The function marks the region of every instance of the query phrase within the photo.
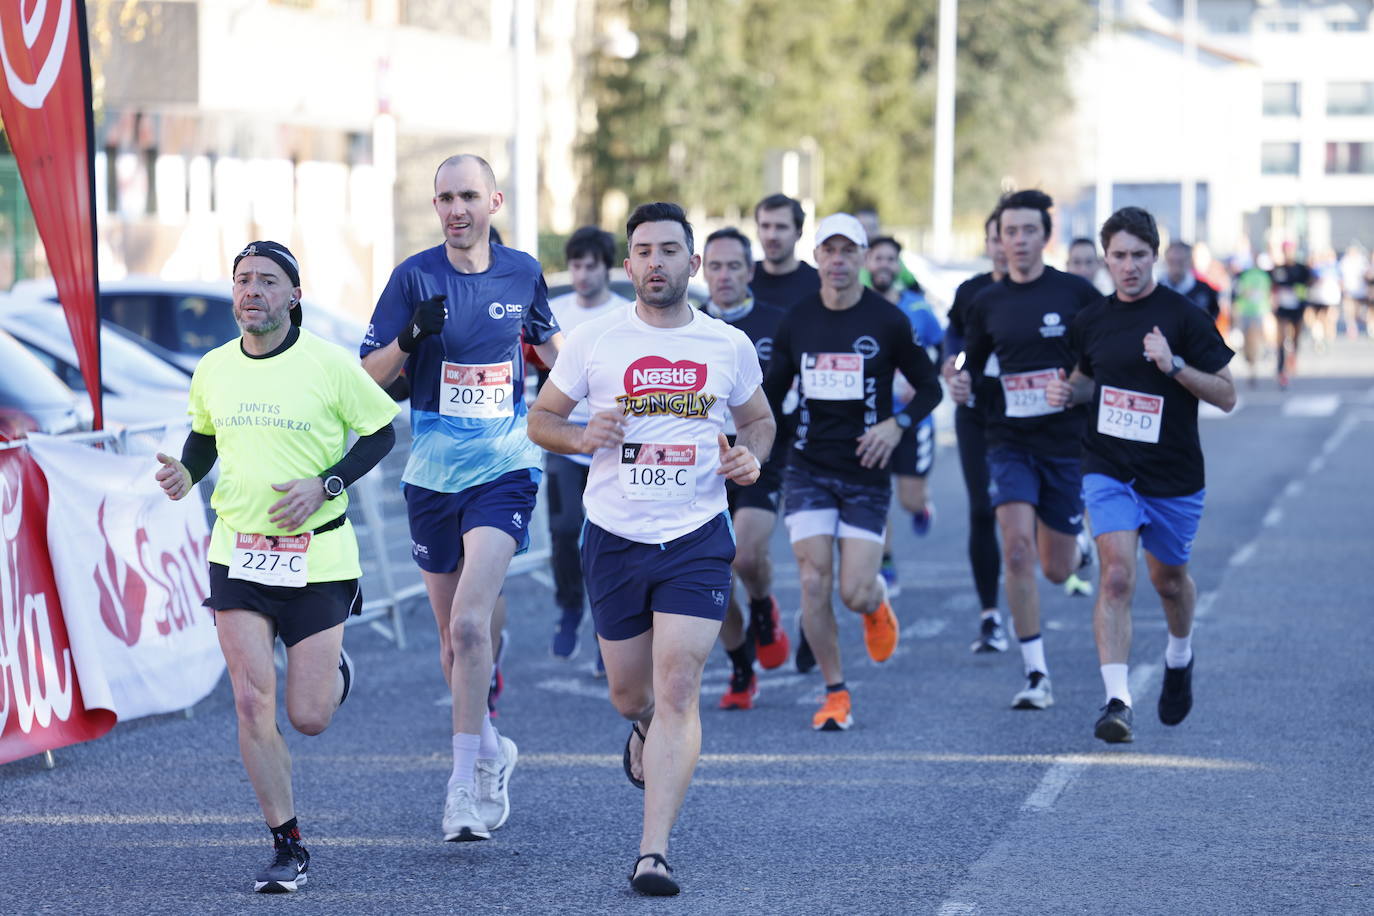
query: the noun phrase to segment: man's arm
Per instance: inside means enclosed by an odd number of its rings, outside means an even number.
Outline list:
[[[623,442],[625,419],[619,411],[607,410],[594,414],[585,428],[567,419],[577,404],[548,378],[542,387],[535,403],[531,406],[527,418],[527,434],[534,443],[551,452],[562,454],[590,454],[599,448],[617,446]]]
[[[395,340],[380,348],[372,351],[362,358],[361,362],[364,369],[380,386],[386,387],[396,380],[404,365],[408,355],[402,351]]]
[[[1235,387],[1229,368],[1224,365],[1217,373],[1209,373],[1187,364],[1173,378],[1200,400],[1205,401],[1228,413],[1235,407],[1236,401]],[[1166,373],[1172,369],[1173,352],[1167,340],[1156,325],[1144,338],[1145,357],[1152,360],[1161,371]]]
[[[552,369],[558,354],[562,348],[565,336],[560,331],[554,333],[546,342],[532,346],[540,359],[548,369]]]
[[[756,481],[762,464],[771,450],[776,431],[776,424],[762,388],[757,388],[748,400],[739,406],[730,408],[736,427],[736,443],[732,448],[727,444],[722,448],[720,474],[739,484],[746,485]]]
[[[1095,385],[1093,377],[1084,373],[1081,368],[1076,367],[1072,375],[1065,379],[1063,369],[1059,369],[1059,377],[1049,382],[1046,388],[1047,403],[1053,407],[1068,408],[1091,401]]]

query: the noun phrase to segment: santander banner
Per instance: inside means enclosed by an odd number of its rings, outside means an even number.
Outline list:
[[[93,210],[92,111],[84,0],[0,0],[0,57],[4,78],[0,88],[0,111],[75,344],[86,389],[90,392],[96,429],[103,428],[97,300],[96,229]]]
[[[107,710],[86,707],[45,538],[48,512],[46,483],[36,464],[23,448],[0,451],[0,764],[101,736],[115,724],[115,715]]]

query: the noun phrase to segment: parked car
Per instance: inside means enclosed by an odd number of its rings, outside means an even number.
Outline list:
[[[16,339],[4,331],[0,331],[0,442],[24,437],[31,432],[58,434],[78,429],[81,425],[77,399],[63,383]]]
[[[105,416],[108,422],[130,425],[167,420],[182,420],[186,415],[189,385],[187,376],[113,330],[108,322],[102,322],[101,337],[102,389]],[[85,381],[80,371],[76,352],[63,312],[47,305],[8,306],[0,301],[0,327],[18,340],[82,400],[88,402]]]
[[[99,317],[147,343],[148,350],[190,376],[201,356],[209,350],[240,335],[233,316],[230,280],[217,282],[171,281],[147,277],[133,277],[120,280],[100,282]],[[304,328],[355,353],[365,333],[362,325],[307,299],[302,302]],[[56,287],[51,279],[20,281],[10,292],[16,302],[57,301]]]

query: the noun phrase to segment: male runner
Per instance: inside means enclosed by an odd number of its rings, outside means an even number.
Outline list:
[[[1265,334],[1264,322],[1271,306],[1271,281],[1266,267],[1267,255],[1261,255],[1255,264],[1242,270],[1232,282],[1231,316],[1233,325],[1241,332],[1243,343],[1243,352],[1250,369],[1249,385],[1257,388],[1260,369],[1259,364],[1263,354]]]
[[[1277,373],[1279,388],[1286,389],[1297,370],[1297,357],[1302,331],[1309,287],[1313,279],[1311,269],[1296,256],[1296,247],[1292,241],[1284,241],[1281,246],[1282,260],[1269,272],[1274,313],[1277,321]]]
[[[755,655],[766,670],[782,666],[789,653],[789,639],[781,625],[779,605],[771,593],[773,571],[768,544],[776,522],[786,452],[775,443],[772,455],[765,460],[758,481],[746,487],[727,480],[727,500],[736,538],[736,554],[733,564],[734,578],[742,585],[749,603],[749,620],[747,630],[737,589],[731,587],[720,638],[733,667],[729,688],[719,701],[721,709],[751,709],[759,686],[753,665]],[[772,352],[776,330],[785,313],[781,309],[753,298],[748,284],[752,262],[750,241],[733,227],[717,230],[707,237],[703,250],[702,268],[709,290],[706,313],[744,332],[753,343],[762,369],[766,372]],[[733,437],[733,423],[727,416],[727,432]]]
[[[1053,407],[1045,399],[1046,384],[1060,372],[1071,369],[1076,356],[1068,345],[1067,329],[1079,311],[1101,298],[1093,286],[1080,278],[1045,265],[1043,249],[1051,231],[1051,198],[1039,190],[1024,190],[1006,196],[1000,204],[999,233],[1008,261],[1008,278],[978,293],[967,315],[966,368],[953,376],[950,393],[958,401],[966,403],[973,388],[971,373],[983,374],[988,356],[998,356],[1002,397],[988,421],[988,459],[991,497],[1002,537],[1006,596],[1020,644],[1026,684],[1013,698],[1014,709],[1046,709],[1054,703],[1040,627],[1036,558],[1047,579],[1060,585],[1087,557],[1077,541],[1083,518],[1078,461],[1084,410]]]
[[[998,608],[998,591],[1001,562],[996,519],[990,500],[986,450],[986,427],[988,414],[1001,397],[995,353],[985,367],[981,380],[966,403],[957,403],[955,409],[955,427],[962,474],[968,494],[969,518],[968,555],[981,610],[978,636],[970,647],[974,653],[1006,652],[1008,644]],[[992,271],[973,276],[959,285],[949,311],[944,346],[942,374],[948,383],[963,366],[965,326],[971,302],[980,291],[1004,279],[1008,270],[998,230],[998,212],[994,211],[985,222],[985,252],[992,265]]]
[[[484,840],[509,817],[508,779],[518,757],[515,743],[492,728],[487,702],[493,659],[492,618],[510,559],[528,546],[528,527],[538,487],[540,454],[525,434],[523,335],[546,364],[552,364],[562,340],[548,306],[544,281],[538,262],[524,253],[489,243],[489,223],[504,201],[486,161],[471,154],[447,158],[436,171],[433,203],[444,233],[444,243],[409,257],[395,269],[378,302],[361,349],[364,367],[379,384],[386,385],[404,368],[411,381],[412,449],[403,476],[413,555],[422,572],[438,627],[441,663],[451,688],[454,766],[448,785],[442,822],[446,841]]]
[[[1191,639],[1197,591],[1187,566],[1204,503],[1204,463],[1196,420],[1199,399],[1230,412],[1237,396],[1227,364],[1233,356],[1209,316],[1192,301],[1154,282],[1153,272],[1160,242],[1154,218],[1145,210],[1130,206],[1114,213],[1101,227],[1102,243],[1117,293],[1084,309],[1070,327],[1070,347],[1081,356],[1071,378],[1051,381],[1045,398],[1053,406],[1090,405],[1082,462],[1085,500],[1094,522],[1102,575],[1093,620],[1107,702],[1095,726],[1095,736],[1110,743],[1132,741],[1133,702],[1128,683],[1132,599],[1135,585],[1137,545],[1144,545],[1150,580],[1161,599],[1169,631],[1163,688],[1158,702],[1158,718],[1167,725],[1178,725],[1191,710],[1193,658]]]
[[[844,730],[852,724],[852,701],[844,679],[835,615],[831,603],[835,545],[839,546],[839,591],[844,606],[863,616],[865,642],[870,658],[880,663],[891,657],[899,638],[899,625],[879,572],[891,489],[889,460],[904,431],[915,427],[940,401],[941,390],[932,361],[915,341],[909,320],[899,309],[858,282],[868,237],[852,215],[836,213],[821,221],[815,255],[821,271],[821,292],[796,304],[779,328],[764,390],[776,412],[796,377],[801,377],[798,425],[785,474],[785,519],[800,572],[804,631],[825,678],[827,695],[811,724],[817,730]],[[915,389],[911,402],[899,413],[893,414],[893,377],[899,370]]]
[[[1076,237],[1070,243],[1065,269],[1067,273],[1073,274],[1095,284],[1097,275],[1103,264],[1098,256],[1096,244],[1091,238],[1083,237]]]
[[[556,600],[560,615],[552,638],[551,651],[555,658],[570,660],[577,655],[579,641],[578,634],[584,610],[584,591],[578,542],[583,521],[582,497],[591,461],[590,455],[562,455],[550,452],[545,455],[545,485]],[[563,334],[569,334],[573,328],[629,305],[629,301],[614,293],[609,286],[610,271],[615,259],[616,249],[614,236],[595,226],[584,226],[573,232],[565,247],[565,256],[574,291],[550,300],[550,308]],[[579,403],[570,419],[585,425],[590,414],[585,403]]]
[[[679,893],[666,859],[668,840],[700,751],[699,693],[702,673],[725,611],[735,547],[726,510],[725,479],[747,485],[755,481],[773,440],[774,422],[759,387],[761,372],[753,344],[744,333],[689,306],[687,284],[699,266],[689,222],[677,204],[655,203],[638,206],[627,223],[629,254],[624,266],[637,291],[635,305],[577,328],[531,412],[529,434],[550,452],[594,454],[585,495],[583,570],[615,707],[634,724],[623,756],[627,778],[645,790],[643,832],[631,880],[636,891],[653,896]],[[585,427],[567,420],[576,403],[586,398],[593,414]],[[737,444],[730,447],[723,432],[727,407],[737,428]]]
[[[1220,300],[1216,289],[1197,277],[1193,262],[1193,246],[1176,239],[1168,245],[1165,254],[1165,273],[1159,282],[1161,286],[1179,294],[1203,311],[1215,322],[1220,314]]]
[[[757,233],[764,256],[754,267],[751,288],[754,296],[788,311],[796,302],[816,292],[820,286],[816,268],[796,258],[795,248],[801,237],[805,213],[799,201],[779,193],[764,198],[756,205],[754,213]]]
[[[395,442],[391,422],[399,409],[345,351],[299,327],[299,266],[289,250],[274,241],[257,241],[246,247],[234,260],[232,299],[241,337],[206,353],[194,371],[189,398],[191,429],[179,460],[160,454],[156,480],[170,499],[183,499],[221,457],[221,472],[210,502],[217,515],[209,552],[211,594],[204,603],[214,610],[217,633],[233,687],[241,757],[274,841],[274,858],[255,875],[256,892],[291,892],[307,882],[310,856],[302,844],[293,800],[290,755],[276,722],[275,638],[281,637],[287,653],[286,706],[291,725],[306,736],[323,733],[354,684],[352,664],[342,647],[344,620],[361,611],[359,549],[347,514],[346,488],[382,460]],[[344,453],[349,430],[361,437]]]

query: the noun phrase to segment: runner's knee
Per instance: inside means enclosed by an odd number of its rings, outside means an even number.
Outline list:
[[[624,718],[633,721],[642,721],[652,715],[654,708],[654,698],[651,690],[640,684],[612,683],[610,690],[610,700],[617,710]]]
[[[1131,599],[1134,588],[1134,570],[1124,562],[1109,562],[1103,564],[1102,568],[1100,585],[1103,596],[1108,601],[1119,604],[1127,602]]]

